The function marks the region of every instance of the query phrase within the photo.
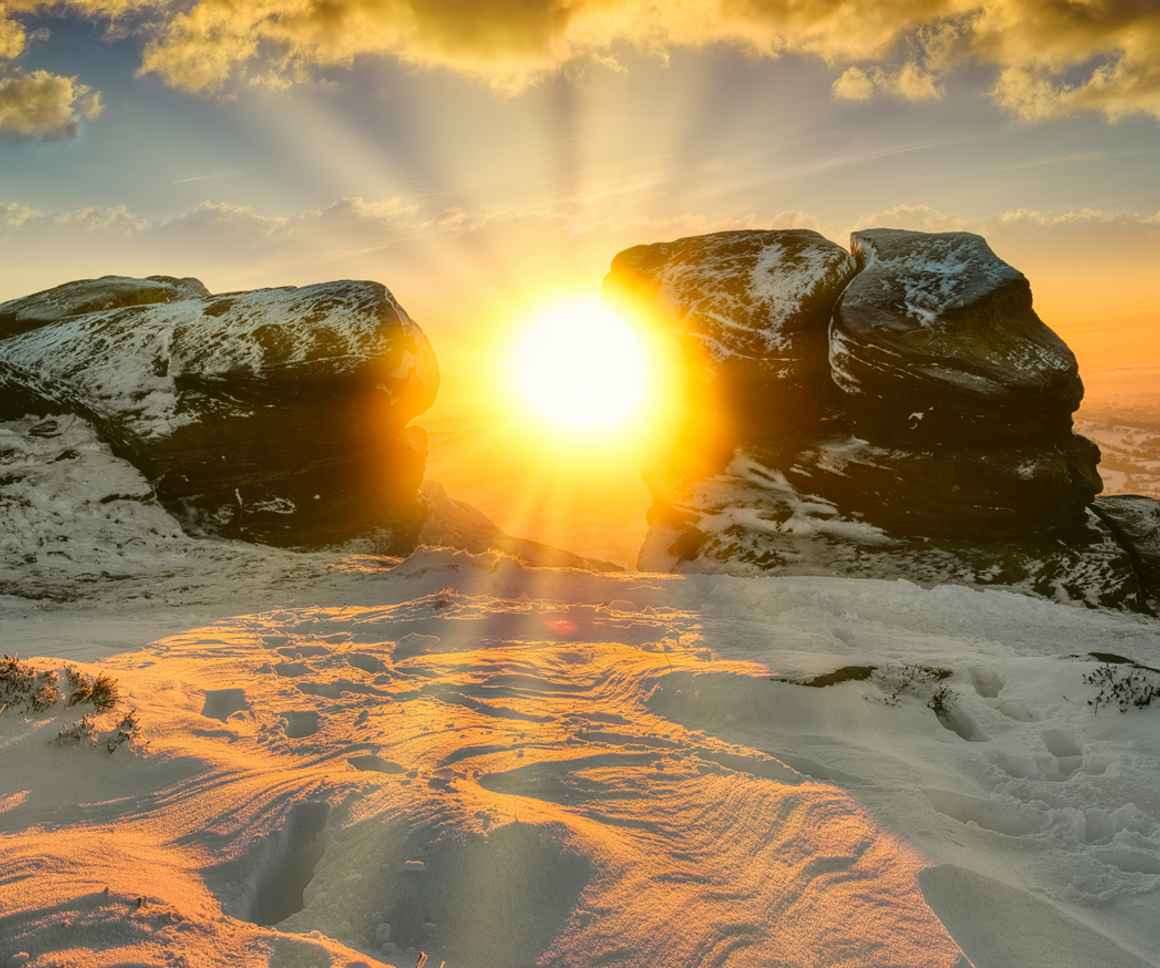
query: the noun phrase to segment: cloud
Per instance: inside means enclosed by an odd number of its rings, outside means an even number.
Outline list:
[[[15,203],[0,203],[0,239],[16,237],[31,240],[37,238],[69,236],[75,238],[83,238],[98,234],[117,236],[128,236],[149,227],[148,221],[130,212],[125,206],[107,207],[87,207],[67,212],[47,214]]]
[[[0,128],[19,138],[39,138],[45,140],[64,140],[75,137],[81,116],[91,119],[98,117],[102,109],[100,95],[78,81],[41,70],[30,72],[0,67]]]
[[[889,210],[881,212],[864,214],[855,223],[849,231],[859,231],[865,229],[878,227],[904,229],[913,231],[932,232],[973,231],[964,220],[956,216],[946,215],[926,205],[913,206],[901,204]]]
[[[319,67],[347,65],[360,55],[387,55],[418,66],[448,68],[480,79],[502,91],[516,91],[565,66],[587,58],[605,62],[617,43],[660,53],[672,48],[727,43],[768,57],[790,52],[815,55],[845,69],[833,86],[837,97],[863,101],[878,94],[916,102],[940,97],[942,77],[970,61],[997,68],[992,94],[1007,110],[1032,120],[1094,110],[1116,117],[1135,112],[1160,116],[1160,66],[1153,55],[1160,46],[1160,8],[1137,0],[892,0],[589,0],[252,0],[199,0],[192,7],[171,16],[145,51],[142,71],[156,73],[176,87],[202,93],[219,91],[234,77],[283,86]]]
[[[831,87],[836,98],[860,101],[866,101],[880,93],[900,100],[916,102],[941,98],[942,92],[937,75],[915,62],[908,62],[896,70],[888,71],[878,67],[865,71],[857,67],[850,67]]]
[[[23,51],[27,35],[23,25],[13,20],[3,17],[4,10],[0,7],[0,59],[11,59],[16,57]]]
[[[0,300],[77,278],[111,273],[197,275],[217,289],[304,283],[352,275],[379,279],[392,286],[402,279],[429,292],[424,298],[436,304],[453,290],[474,289],[500,302],[513,289],[561,284],[598,284],[615,252],[637,244],[726,230],[768,228],[821,228],[816,217],[803,211],[720,216],[676,215],[662,219],[586,218],[566,209],[471,212],[456,207],[432,215],[397,197],[376,201],[355,197],[290,215],[270,215],[251,207],[208,201],[170,219],[149,220],[123,207],[88,207],[64,212],[43,212],[14,202],[0,203]]]
[[[63,9],[83,17],[141,24],[151,38],[144,48],[141,69],[180,89],[205,94],[226,92],[241,81],[282,87],[363,56],[386,56],[417,67],[445,69],[468,75],[506,93],[516,92],[558,71],[593,62],[617,66],[615,48],[624,45],[663,56],[670,49],[725,44],[768,58],[788,53],[818,56],[835,67],[834,97],[862,102],[878,95],[914,102],[940,98],[946,78],[971,63],[994,69],[988,93],[1009,112],[1031,121],[1095,111],[1114,119],[1131,114],[1160,115],[1160,4],[1141,0],[535,0],[64,0]],[[11,11],[34,15],[63,8],[57,0],[0,0],[0,63],[21,54],[28,38]]]
[[[876,89],[875,83],[867,73],[858,67],[850,67],[834,82],[832,89],[835,96],[840,99],[859,101],[865,101],[870,99],[874,96]]]

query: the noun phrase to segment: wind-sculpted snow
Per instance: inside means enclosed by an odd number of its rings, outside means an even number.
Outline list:
[[[203,965],[271,964],[415,965],[420,951],[448,968],[524,965],[815,966],[1019,964],[1147,966],[1160,938],[1150,906],[1160,875],[1157,727],[1153,709],[1093,714],[1085,677],[1104,662],[1085,653],[1110,647],[1141,660],[1156,651],[1155,622],[963,588],[924,590],[905,582],[627,575],[525,569],[506,558],[440,550],[417,553],[378,579],[393,605],[314,604],[234,617],[83,668],[107,670],[139,713],[148,747],[107,752],[46,745],[70,711],[0,719],[0,822],[9,877],[0,882],[0,957],[26,953],[28,966],[81,963],[76,930],[83,930],[86,965],[165,963],[179,955]]]
[[[342,541],[377,527],[413,537],[419,512],[414,495],[422,476],[426,440],[421,432],[404,426],[432,403],[438,384],[438,365],[426,337],[379,283],[342,281],[311,286],[230,294],[209,298],[188,291],[185,299],[75,314],[0,342],[0,409],[10,417],[65,411],[88,418],[119,455],[131,461],[150,480],[163,504],[192,530],[294,546],[315,546]]]

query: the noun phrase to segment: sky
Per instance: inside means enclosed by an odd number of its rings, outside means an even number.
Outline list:
[[[215,291],[364,277],[384,282],[428,332],[445,372],[436,418],[488,409],[486,374],[497,377],[520,327],[552,304],[595,297],[613,255],[631,245],[732,228],[809,227],[845,245],[851,230],[873,226],[982,232],[999,255],[1030,277],[1039,313],[1075,348],[1091,392],[1147,388],[1160,370],[1160,39],[1160,3],[1150,0],[469,0],[0,0],[0,300],[100,274],[197,276]]]

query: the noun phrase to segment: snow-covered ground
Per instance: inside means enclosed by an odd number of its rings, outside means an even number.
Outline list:
[[[1160,699],[1121,712],[1118,696],[1145,701],[1159,682],[1160,621],[1045,602],[1013,593],[868,580],[615,573],[525,568],[506,556],[424,548],[405,560],[377,557],[373,545],[306,555],[183,536],[84,427],[60,418],[51,426],[7,424],[0,439],[4,493],[0,563],[3,648],[34,668],[114,677],[120,699],[103,713],[86,704],[0,711],[0,965],[405,966],[472,968],[531,966],[927,966],[1008,968],[1160,965]],[[52,742],[88,714],[101,745]],[[141,731],[110,754],[106,743],[133,708]]]

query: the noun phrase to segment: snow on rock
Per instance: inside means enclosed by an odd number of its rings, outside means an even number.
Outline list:
[[[640,314],[679,337],[691,367],[700,371],[730,424],[771,433],[819,420],[832,403],[827,356],[827,333],[832,305],[855,271],[855,263],[842,248],[809,229],[725,232],[630,248],[616,256],[601,291],[606,303],[631,314]]]
[[[1114,495],[1099,498],[1094,502],[1093,509],[1114,531],[1128,550],[1133,554],[1142,582],[1156,601],[1160,602],[1160,499],[1138,495]]]
[[[107,276],[96,279],[75,281],[25,297],[0,303],[0,338],[18,334],[71,316],[111,309],[160,303],[168,303],[190,298],[208,298],[210,293],[199,280],[191,278],[180,279],[163,276],[154,276],[143,279],[115,276]]]
[[[0,423],[0,593],[36,599],[72,601],[84,596],[85,585],[102,580],[113,580],[173,568],[181,559],[189,542],[174,519],[156,501],[148,482],[128,463],[114,456],[84,420],[71,414],[41,419],[36,417]]]
[[[1075,358],[1066,345],[1033,311],[1030,284],[1022,274],[996,257],[982,237],[967,233],[927,233],[888,229],[853,232],[851,245],[862,267],[835,307],[829,352],[833,377],[843,395],[845,408],[861,435],[873,440],[888,438],[909,441],[1022,439],[1067,432],[1083,392]]]
[[[379,283],[340,281],[305,287],[254,291],[206,297],[186,286],[183,300],[85,312],[0,341],[0,403],[7,416],[66,411],[89,418],[115,450],[146,474],[163,505],[194,530],[289,546],[316,546],[345,540],[372,527],[393,528],[401,537],[417,531],[415,491],[422,478],[426,442],[422,431],[404,425],[433,402],[438,382],[437,362],[424,334]]]
[[[421,952],[445,968],[615,964],[697,966],[1051,965],[1056,968],[1155,966],[1160,930],[1154,911],[1160,876],[1160,711],[1097,706],[1103,682],[1130,674],[1160,683],[1156,620],[1080,610],[1002,592],[826,578],[626,575],[524,568],[510,559],[429,548],[379,576],[386,605],[309,604],[241,615],[78,668],[112,675],[121,689],[117,707],[96,717],[97,729],[135,707],[142,734],[116,751],[47,742],[81,714],[60,701],[44,712],[0,715],[0,823],[7,875],[0,882],[0,959],[23,955],[32,968],[63,964],[309,964],[414,966]]]
[[[1088,512],[1083,522],[1046,537],[1019,533],[1017,515],[1007,529],[966,541],[930,533],[920,490],[928,485],[925,478],[894,477],[897,468],[909,465],[860,441],[830,443],[812,452],[798,453],[793,468],[781,471],[778,455],[756,448],[740,449],[724,473],[671,488],[651,511],[652,525],[639,554],[638,567],[652,571],[686,573],[818,575],[858,578],[904,579],[929,588],[948,583],[979,587],[999,586],[1061,602],[1147,612],[1153,587],[1145,585],[1131,554],[1099,515]],[[833,497],[819,495],[816,485],[834,477],[818,467],[839,462],[849,490]],[[887,500],[894,503],[897,517],[887,531],[875,524],[880,519],[857,510]],[[978,513],[965,506],[961,513]]]

